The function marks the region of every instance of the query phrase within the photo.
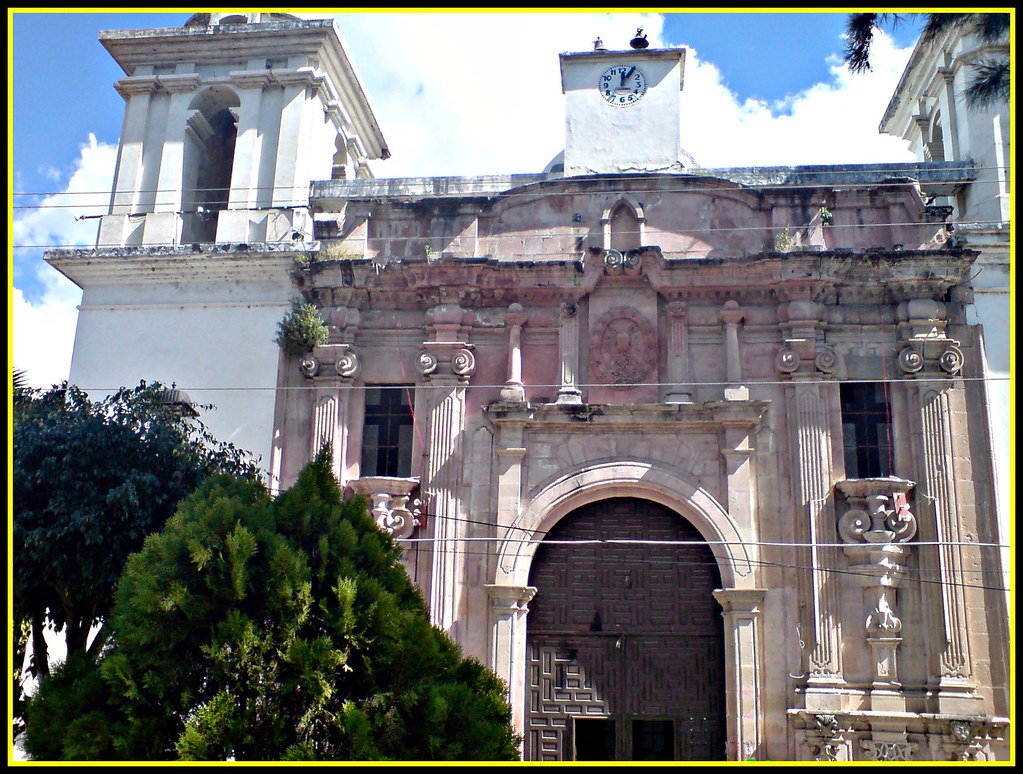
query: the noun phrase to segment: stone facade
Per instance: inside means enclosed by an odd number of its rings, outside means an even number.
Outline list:
[[[407,570],[426,596],[434,622],[502,676],[527,758],[586,758],[598,730],[612,733],[607,755],[790,760],[1005,760],[1009,708],[1006,600],[990,579],[1001,577],[983,379],[982,332],[967,309],[978,253],[955,242],[947,211],[928,202],[970,187],[978,171],[970,162],[712,171],[686,169],[683,152],[623,175],[586,169],[587,149],[568,147],[565,171],[502,178],[383,180],[308,177],[335,149],[326,142],[316,163],[286,165],[288,190],[311,183],[301,207],[313,231],[257,245],[217,229],[214,245],[148,247],[103,229],[95,251],[51,251],[48,260],[85,287],[87,301],[107,293],[121,270],[137,280],[137,297],[164,302],[189,280],[172,273],[143,279],[142,263],[174,267],[205,263],[212,294],[236,293],[227,256],[262,261],[273,281],[318,305],[330,339],[304,356],[259,364],[273,389],[253,419],[265,429],[271,487],[287,487],[324,441],[331,444],[335,474],[348,492],[366,495],[377,523],[401,541]],[[686,745],[687,718],[662,703],[650,715],[614,708],[612,692],[630,706],[637,663],[673,673],[683,618],[710,610],[697,631],[710,632],[708,668],[680,690],[709,697],[724,731],[714,750]],[[621,564],[555,564],[538,584],[545,536],[597,504],[614,501],[632,521],[625,537],[592,540],[623,546]],[[678,610],[687,568],[644,565],[654,540],[643,529],[644,504],[655,505],[700,535],[715,586],[698,608]],[[326,33],[322,24],[274,19],[235,27],[233,36],[275,34],[285,41]],[[126,295],[101,312],[83,308],[82,326],[115,333],[135,319]],[[675,97],[684,55],[636,51],[602,53],[598,60],[663,64]],[[303,69],[307,101],[332,93],[343,49],[331,39],[332,67]],[[548,626],[548,652],[530,640],[530,605],[556,605],[550,622],[568,610],[564,632]],[[562,57],[563,83],[583,89],[575,74],[597,65],[587,54]],[[76,363],[102,370],[111,358],[95,348],[76,349]],[[251,208],[229,199],[221,223],[251,222]],[[602,115],[575,93],[567,123]],[[231,74],[229,79],[263,96],[276,85]],[[597,601],[595,610],[572,611],[573,589]],[[236,348],[250,346],[254,332],[232,327]],[[188,351],[172,347],[169,361],[188,369]],[[194,334],[195,315],[182,307],[177,320]],[[233,169],[259,169],[236,150]],[[529,718],[542,714],[550,728],[536,732]],[[632,662],[629,652],[667,654]],[[145,375],[146,351],[132,364]]]

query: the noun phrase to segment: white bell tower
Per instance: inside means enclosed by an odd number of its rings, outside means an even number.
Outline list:
[[[312,239],[312,223],[308,208],[309,182],[347,176],[372,177],[367,162],[390,155],[363,89],[332,20],[303,21],[286,13],[195,14],[182,28],[104,31],[99,40],[127,74],[115,86],[127,102],[110,211],[101,221],[97,247],[160,246],[214,242],[255,243]]]
[[[636,46],[646,40],[637,36],[632,51],[607,51],[598,38],[593,52],[567,53],[560,55],[563,92],[566,98],[565,176],[646,172],[682,171],[684,154],[680,144],[680,93],[683,83],[685,49],[647,49]]]

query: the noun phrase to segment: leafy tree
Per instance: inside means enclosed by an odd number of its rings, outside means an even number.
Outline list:
[[[112,604],[113,589],[128,556],[142,547],[145,536],[161,528],[183,497],[216,472],[255,475],[257,470],[246,454],[230,444],[218,443],[201,423],[166,406],[162,384],[123,388],[108,398],[93,402],[85,392],[65,383],[40,392],[18,385],[13,436],[14,572],[14,602],[16,633],[31,624],[34,674],[42,679],[48,672],[48,653],[43,631],[47,623],[64,632],[69,653],[85,651],[90,631],[104,620]],[[99,649],[105,639],[102,626],[91,647]]]
[[[926,41],[935,39],[949,30],[958,29],[975,34],[986,44],[1008,43],[1010,14],[980,13],[938,13],[916,14],[880,13],[855,13],[848,16],[846,29],[847,41],[845,60],[852,73],[870,69],[869,55],[875,29],[887,26],[898,26],[912,17],[923,17],[922,39]],[[983,58],[970,64],[973,74],[965,92],[967,104],[978,109],[1009,100],[1011,70],[1008,52],[1007,54]]]
[[[260,482],[217,476],[184,502],[162,532],[148,537],[142,552],[130,558],[117,589],[108,647],[95,662],[70,661],[44,685],[29,705],[26,749],[35,758],[71,759],[198,760],[516,760],[518,755],[503,683],[479,662],[462,656],[457,645],[429,622],[426,605],[400,563],[400,550],[392,538],[377,528],[362,499],[343,501],[325,450],[301,473],[296,485],[273,500]]]

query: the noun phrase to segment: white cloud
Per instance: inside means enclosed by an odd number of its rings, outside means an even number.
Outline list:
[[[373,164],[374,173],[381,177],[470,175],[539,172],[564,146],[565,126],[558,53],[593,50],[594,39],[601,37],[609,49],[626,49],[636,27],[643,27],[652,47],[662,46],[663,17],[655,14],[507,13],[425,14],[341,14],[335,18],[369,95],[393,158]]]
[[[362,78],[393,156],[372,166],[380,177],[493,174],[540,171],[564,146],[564,98],[560,90],[559,52],[591,50],[598,35],[610,49],[625,49],[633,29],[643,26],[653,47],[662,46],[663,18],[655,14],[400,14],[338,14],[338,24]],[[879,32],[872,51],[873,72],[854,76],[837,60],[831,64],[831,80],[794,95],[779,106],[753,101],[741,102],[723,83],[717,66],[700,60],[698,50],[688,47],[682,106],[682,145],[704,167],[866,163],[914,160],[902,140],[878,134],[878,125],[911,51],[895,48],[889,35]]]
[[[97,142],[91,135],[88,144],[82,146],[79,158],[63,192],[44,198],[39,207],[15,218],[13,229],[16,274],[12,296],[13,368],[25,370],[28,383],[36,387],[45,387],[68,378],[81,290],[42,260],[43,248],[58,246],[81,246],[94,244],[98,220],[92,219],[75,220],[76,216],[102,214],[108,204],[116,159],[116,147]]]
[[[880,134],[878,127],[912,50],[895,48],[890,37],[882,32],[876,35],[872,55],[873,71],[855,76],[838,60],[831,62],[831,78],[785,100],[786,114],[778,115],[765,102],[749,100],[741,104],[722,84],[719,70],[712,64],[699,61],[698,52],[690,52],[683,95],[682,144],[705,168],[747,166],[912,162],[915,158],[902,139]]]
[[[652,47],[663,46],[663,18],[656,14],[540,14],[524,13],[420,14],[404,13],[339,14],[339,27],[373,105],[393,157],[372,166],[380,177],[474,175],[541,171],[564,146],[564,100],[560,86],[559,52],[590,51],[599,35],[610,50],[626,49],[633,30],[643,26]],[[864,163],[914,160],[901,139],[879,135],[877,128],[911,51],[897,48],[883,31],[875,36],[870,74],[852,75],[836,60],[829,80],[788,98],[783,116],[761,101],[740,102],[723,84],[719,70],[689,48],[682,105],[682,145],[704,167]],[[44,385],[68,377],[79,290],[41,261],[41,248],[32,255],[18,250],[13,302],[15,367],[27,369],[31,384]],[[89,138],[63,193],[47,198],[43,207],[14,220],[14,242],[19,245],[92,245],[98,220],[74,220],[75,216],[106,211],[117,149]]]

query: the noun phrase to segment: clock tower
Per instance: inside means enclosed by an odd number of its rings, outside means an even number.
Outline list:
[[[681,171],[680,118],[679,94],[683,83],[685,49],[651,49],[620,51],[605,50],[598,39],[594,52],[561,54],[562,89],[566,97],[565,175]]]

